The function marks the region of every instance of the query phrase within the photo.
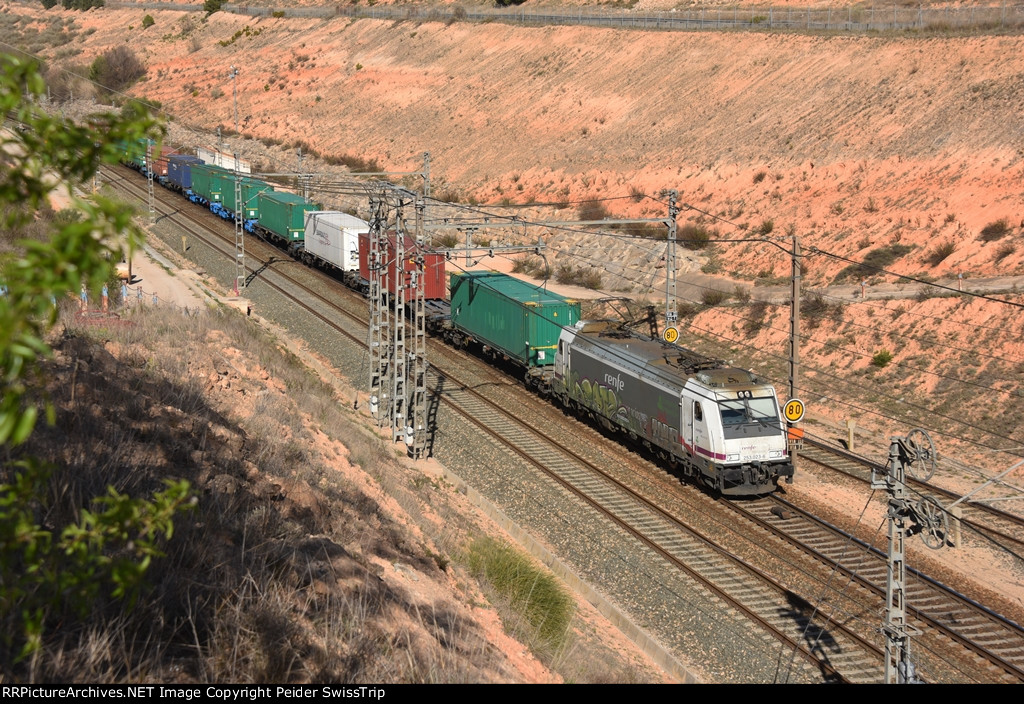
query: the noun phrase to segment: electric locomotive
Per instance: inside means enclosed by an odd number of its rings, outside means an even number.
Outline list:
[[[579,321],[575,326],[563,328],[555,355],[550,390],[562,404],[593,419],[606,429],[622,433],[659,455],[664,460],[725,496],[759,495],[773,491],[781,477],[792,483],[794,468],[788,453],[786,424],[781,419],[774,387],[749,372],[665,343],[622,330],[617,324],[606,321]]]

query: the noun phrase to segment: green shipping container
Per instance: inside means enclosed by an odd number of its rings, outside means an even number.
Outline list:
[[[552,366],[562,326],[573,326],[580,319],[580,303],[502,273],[494,272],[451,273],[450,281],[451,321],[455,329],[470,335],[482,343],[500,351],[527,367]]]
[[[131,142],[121,143],[122,161],[123,161],[137,168],[144,168],[146,165],[146,155],[149,144],[147,139],[138,139]]]
[[[193,164],[191,168],[192,180],[192,192],[212,203],[222,203],[223,195],[225,188],[234,188],[234,173],[227,170],[213,165],[203,164]]]
[[[299,196],[284,192],[275,192],[263,191],[258,194],[260,213],[259,223],[262,227],[279,236],[291,242],[304,241],[305,223],[305,212],[320,210],[317,206],[308,203]]]
[[[244,207],[243,219],[250,219],[259,218],[259,204],[258,193],[265,191],[271,191],[275,189],[270,185],[257,179],[243,177],[241,184],[241,200]],[[236,212],[235,193],[235,180],[233,176],[231,181],[224,184],[224,190],[222,196],[223,207],[232,212]]]

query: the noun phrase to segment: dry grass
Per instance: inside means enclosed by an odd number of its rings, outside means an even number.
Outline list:
[[[8,679],[102,682],[152,680],[262,682],[439,682],[492,681],[502,669],[479,627],[453,604],[440,601],[424,605],[380,577],[380,561],[400,562],[424,577],[440,578],[444,561],[386,515],[376,500],[329,468],[314,447],[308,408],[321,417],[323,431],[350,438],[352,457],[374,472],[388,461],[386,449],[337,418],[339,401],[298,359],[278,348],[243,317],[233,313],[211,313],[193,319],[157,309],[131,318],[131,327],[78,329],[71,322],[54,344],[56,355],[47,370],[57,414],[57,425],[37,431],[26,451],[56,463],[45,522],[59,527],[110,484],[129,494],[147,495],[167,477],[188,479],[200,497],[197,513],[178,520],[166,557],[151,566],[148,589],[134,609],[124,613],[119,602],[100,601],[86,619],[67,621],[47,632],[41,655],[34,663],[2,666]],[[261,369],[284,387],[264,387],[243,371]],[[240,412],[233,411],[229,399],[241,400]]]
[[[32,663],[3,665],[7,680],[74,680],[84,682],[162,681],[189,682],[507,682],[519,677],[462,602],[478,603],[479,587],[462,586],[449,597],[420,597],[405,588],[399,574],[414,574],[414,581],[473,584],[468,574],[450,560],[477,531],[448,505],[449,485],[429,480],[396,462],[392,447],[362,425],[345,403],[298,359],[244,317],[232,311],[211,311],[194,318],[157,308],[128,315],[129,326],[80,328],[69,316],[47,370],[58,423],[36,433],[26,451],[56,463],[46,524],[58,527],[109,484],[128,494],[149,494],[166,477],[188,479],[199,498],[196,512],[176,522],[174,539],[148,572],[149,588],[131,611],[118,602],[100,600],[86,619],[68,620],[48,631],[39,657]],[[501,599],[498,607],[508,628],[524,629],[537,656],[581,682],[615,671],[615,657],[600,644],[580,650],[575,637],[581,627],[571,617],[557,621],[558,638],[551,636],[550,615],[537,620],[534,605]],[[372,479],[350,479],[327,459],[317,438],[344,438],[344,457]],[[417,535],[367,492],[364,481],[378,488],[425,532]]]

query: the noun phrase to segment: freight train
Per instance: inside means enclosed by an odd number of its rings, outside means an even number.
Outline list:
[[[755,496],[774,491],[781,479],[792,482],[794,469],[774,387],[749,372],[639,334],[613,322],[580,320],[580,303],[498,272],[454,272],[446,282],[444,253],[424,251],[406,237],[406,252],[418,250],[420,264],[412,256],[396,263],[394,234],[385,239],[390,259],[386,278],[391,294],[399,280],[406,286],[422,286],[428,305],[428,329],[456,347],[469,347],[496,363],[515,368],[531,388],[610,433],[647,449],[684,475],[725,496]],[[299,261],[332,273],[349,286],[366,293],[370,276],[368,223],[343,212],[321,210],[302,199],[249,176],[241,176],[244,229],[281,246]],[[236,174],[185,155],[170,155],[166,169],[154,168],[160,182],[227,219],[236,218]],[[126,149],[125,162],[144,173],[136,147]]]

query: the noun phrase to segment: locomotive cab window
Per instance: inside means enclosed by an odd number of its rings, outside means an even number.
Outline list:
[[[695,401],[693,411],[695,421],[703,421],[703,415],[701,406],[700,402]]]
[[[771,397],[762,397],[758,398],[744,398],[718,402],[726,439],[744,436],[768,436],[780,432],[781,424],[775,399]]]

